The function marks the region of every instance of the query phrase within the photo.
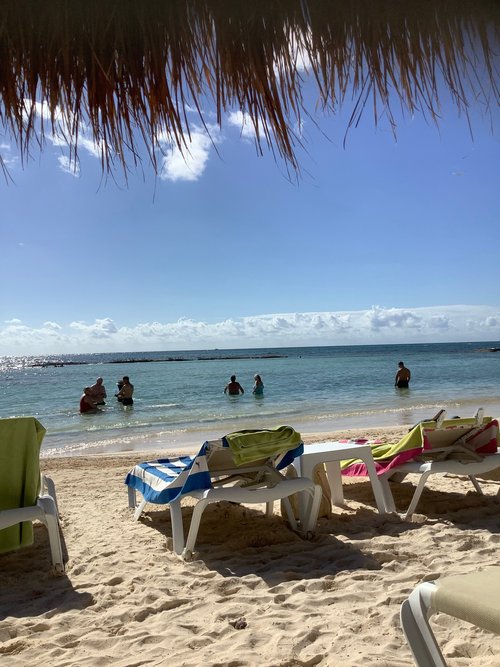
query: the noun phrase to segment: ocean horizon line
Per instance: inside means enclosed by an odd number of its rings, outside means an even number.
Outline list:
[[[478,349],[477,351],[490,351],[490,344],[496,351],[500,351],[500,338],[499,339],[469,340],[464,341],[456,340],[431,342],[427,341],[383,343],[361,343],[347,344],[339,343],[335,344],[299,345],[275,345],[240,347],[207,347],[193,348],[133,350],[117,350],[86,352],[62,352],[15,354],[1,354],[0,358],[34,358],[83,357],[91,355],[137,355],[178,354],[209,353],[216,352],[220,353],[259,350],[276,350],[354,348],[376,348],[454,345],[486,345],[487,347]],[[182,361],[183,359],[169,357],[161,361]],[[130,359],[131,363],[135,363],[135,359]],[[121,359],[115,363],[123,363]],[[148,361],[143,359],[137,359],[141,361]]]

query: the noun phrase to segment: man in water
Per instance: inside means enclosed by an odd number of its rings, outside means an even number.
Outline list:
[[[401,360],[398,364],[398,370],[396,374],[395,381],[395,386],[398,388],[409,388],[409,382],[411,377],[411,373],[409,369],[405,367],[404,363]]]
[[[97,405],[105,405],[105,400],[104,400],[107,396],[105,388],[103,384],[103,377],[98,377],[95,383],[90,388],[91,396],[95,401]]]
[[[123,385],[116,396],[120,402],[120,398],[123,406],[133,406],[133,397],[132,399],[134,388],[130,382],[128,376],[123,376]]]
[[[240,384],[236,380],[236,376],[232,375],[229,382],[224,389],[224,393],[228,393],[230,395],[235,395],[244,394],[244,390]]]

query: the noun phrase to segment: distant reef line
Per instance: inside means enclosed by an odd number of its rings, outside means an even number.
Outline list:
[[[228,360],[263,359],[286,358],[289,355],[273,354],[263,354],[261,355],[246,355],[212,356],[201,356],[189,358],[185,357],[169,357],[157,359],[147,358],[139,358],[115,359],[105,362],[109,364],[155,363],[186,361],[205,361]],[[81,365],[93,365],[97,362],[89,361],[44,361],[42,362],[36,362],[29,365],[31,367],[59,367]]]

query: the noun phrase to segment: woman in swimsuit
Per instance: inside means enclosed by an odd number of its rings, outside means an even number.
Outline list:
[[[255,382],[253,387],[252,392],[255,396],[263,396],[264,386],[262,379],[261,379],[260,375],[256,374],[254,377]]]

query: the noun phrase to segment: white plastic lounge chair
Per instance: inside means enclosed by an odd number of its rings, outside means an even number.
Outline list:
[[[475,417],[463,419],[457,418],[446,420],[444,410],[440,411],[433,420],[423,421],[414,426],[406,436],[397,443],[381,443],[377,441],[368,441],[374,458],[376,471],[382,487],[386,512],[397,512],[389,481],[400,482],[410,473],[421,475],[407,511],[402,513],[402,517],[409,519],[415,511],[428,477],[432,474],[455,474],[469,477],[477,492],[483,493],[476,477],[500,468],[500,442],[498,421],[488,417],[483,418],[483,412],[480,408]],[[342,474],[351,476],[367,475],[366,465],[358,459],[342,460]]]
[[[437,611],[473,624],[484,629],[500,635],[500,567],[492,567],[480,572],[469,574],[443,577],[434,582],[427,582],[419,584],[401,606],[400,618],[402,627],[417,667],[446,667],[446,663],[429,623],[429,618]]]
[[[279,427],[288,430],[300,439],[279,447],[273,447],[272,442],[278,429],[265,431],[245,432],[242,439],[251,444],[242,452],[235,451],[230,445],[232,434],[221,440],[209,441],[204,444],[197,456],[166,459],[139,464],[130,471],[125,481],[129,488],[129,506],[135,509],[134,519],[138,519],[147,502],[163,504],[169,503],[174,551],[187,559],[191,557],[195,544],[202,514],[208,504],[224,500],[237,503],[266,504],[268,515],[272,515],[275,501],[282,499],[291,528],[306,535],[314,533],[322,494],[321,488],[310,479],[302,477],[288,479],[280,471],[292,462],[304,449],[299,435],[289,427]],[[288,498],[295,493],[306,493],[313,501],[304,504],[308,511],[297,523]],[[181,507],[181,499],[188,496],[198,499],[193,512],[187,539],[185,541]],[[136,491],[142,492],[143,500],[137,505]],[[257,447],[252,447],[252,438],[257,442]]]
[[[51,479],[40,474],[39,459],[40,446],[46,430],[34,417],[23,418],[0,419],[0,552],[8,552],[33,543],[33,521],[38,520],[46,525],[48,531],[53,567],[61,573],[64,569],[54,484]]]
[[[420,478],[409,506],[403,515],[405,519],[409,519],[415,511],[428,478],[433,474],[454,474],[468,477],[478,493],[484,494],[475,476],[500,468],[499,432],[498,421],[488,417],[483,421],[483,413],[481,408],[473,419],[457,419],[423,422],[414,428],[420,430],[422,441],[422,451],[413,459],[391,468],[379,475],[383,490],[387,512],[397,512],[389,481],[401,482],[408,474],[419,474]]]

